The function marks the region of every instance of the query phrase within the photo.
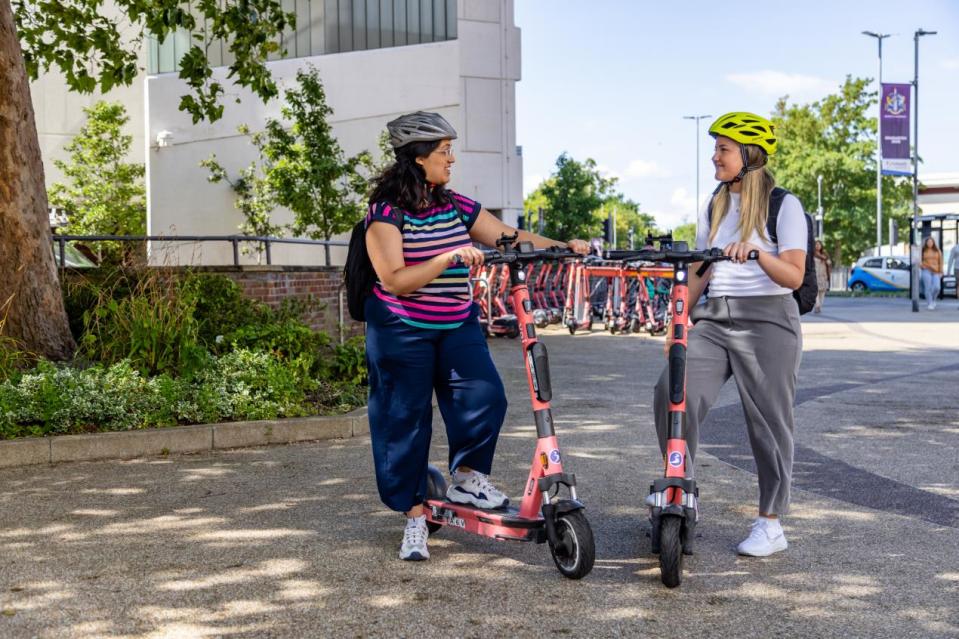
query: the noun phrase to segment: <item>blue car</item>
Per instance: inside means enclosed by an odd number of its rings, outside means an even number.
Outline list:
[[[901,291],[909,289],[910,275],[909,258],[904,256],[890,256],[886,257],[866,257],[859,260],[851,271],[846,286],[851,290],[859,292],[872,291]]]

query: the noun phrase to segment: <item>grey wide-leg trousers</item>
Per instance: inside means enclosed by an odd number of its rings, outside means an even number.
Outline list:
[[[692,476],[699,435],[699,428],[723,386],[731,375],[735,378],[745,413],[747,431],[757,467],[759,483],[759,512],[766,514],[786,514],[789,504],[793,457],[794,404],[797,378],[802,349],[802,336],[797,303],[791,295],[749,297],[718,297],[694,308],[691,316],[696,325],[688,333],[687,368],[687,440],[688,456],[687,473]],[[667,366],[656,385],[654,400],[655,421],[661,450],[665,454],[669,411]]]

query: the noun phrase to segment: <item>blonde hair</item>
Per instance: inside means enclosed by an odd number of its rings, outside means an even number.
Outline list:
[[[749,171],[743,177],[740,204],[740,215],[737,229],[740,233],[740,241],[746,242],[755,231],[763,241],[768,241],[766,229],[770,197],[775,185],[775,178],[768,168],[763,167]],[[710,244],[715,237],[721,224],[729,210],[730,195],[729,184],[724,182],[712,200],[712,217],[709,236]],[[762,149],[754,145],[746,145],[748,166],[758,166],[764,161]]]

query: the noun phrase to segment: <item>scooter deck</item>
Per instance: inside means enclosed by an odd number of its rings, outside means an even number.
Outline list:
[[[519,516],[519,508],[514,506],[498,509],[484,509],[448,501],[428,500],[427,504],[430,520],[443,525],[467,530],[497,539],[519,541],[545,541],[545,521],[541,516],[534,519]]]

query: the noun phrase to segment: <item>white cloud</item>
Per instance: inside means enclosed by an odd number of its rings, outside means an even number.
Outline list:
[[[940,65],[943,69],[950,70],[959,70],[959,58],[952,59],[946,59],[941,61]]]
[[[693,214],[696,210],[696,206],[695,197],[687,191],[687,189],[683,187],[679,187],[674,190],[670,200],[670,203],[684,214],[689,215]]]
[[[618,172],[612,169],[608,166],[603,164],[597,164],[596,169],[602,177],[607,178],[613,178],[617,180],[617,181],[621,181],[622,175]]]
[[[630,162],[626,168],[624,173],[627,178],[645,178],[654,177],[659,178],[664,177],[668,177],[669,173],[665,170],[655,161],[648,161],[640,159],[635,159]]]
[[[695,197],[684,187],[674,188],[669,200],[669,207],[665,209],[653,209],[648,211],[655,219],[658,226],[664,229],[673,229],[680,225],[695,221]]]
[[[690,222],[691,218],[677,209],[673,209],[668,211],[658,210],[647,211],[655,218],[658,227],[664,230],[668,230],[673,229],[682,224]]]
[[[792,100],[801,101],[816,100],[838,89],[839,83],[833,80],[819,77],[800,74],[792,74],[770,70],[763,70],[758,72],[727,75],[725,79],[747,91],[766,97],[777,98],[788,94]]]

